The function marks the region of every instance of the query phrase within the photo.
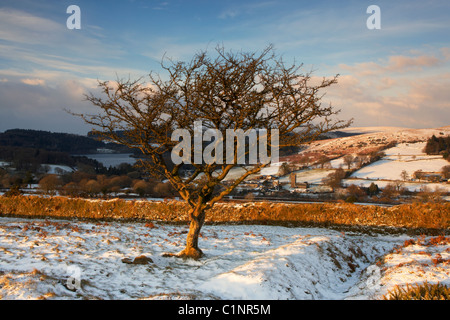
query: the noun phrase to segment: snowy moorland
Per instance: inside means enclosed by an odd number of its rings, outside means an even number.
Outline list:
[[[424,142],[433,135],[437,137],[450,135],[450,126],[445,127],[425,129],[413,129],[393,127],[375,127],[349,128],[341,130],[348,133],[359,133],[353,136],[321,140],[313,142],[305,151],[308,152],[323,152],[330,155],[335,154],[345,154],[358,153],[371,150],[375,147],[382,146],[394,142],[398,144],[420,142]]]
[[[450,245],[448,237],[437,241],[433,238],[413,237],[402,235],[347,233],[319,228],[290,228],[277,226],[237,225],[206,225],[202,231],[200,245],[206,255],[198,261],[161,256],[166,252],[176,252],[182,248],[188,227],[155,223],[95,222],[84,222],[72,220],[44,220],[1,217],[0,222],[0,299],[283,299],[378,299],[396,286],[424,282],[450,284]]]

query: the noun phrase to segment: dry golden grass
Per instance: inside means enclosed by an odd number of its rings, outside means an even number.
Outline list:
[[[319,203],[289,204],[262,202],[240,204],[228,202],[216,204],[207,214],[206,221],[210,223],[246,223],[334,227],[339,226],[368,228],[369,227],[402,228],[423,233],[433,230],[436,234],[448,233],[450,225],[450,203],[421,203],[407,204],[391,207],[365,206],[346,203]],[[177,201],[154,202],[148,201],[134,201],[117,199],[105,201],[97,201],[59,197],[15,196],[13,197],[0,197],[0,216],[16,216],[40,218],[47,217],[110,220],[128,220],[161,221],[173,223],[184,223],[188,221],[187,213],[189,209],[185,203]]]
[[[450,300],[450,288],[447,286],[439,283],[435,284],[430,284],[426,282],[422,284],[408,285],[404,287],[396,287],[381,298],[384,300]]]

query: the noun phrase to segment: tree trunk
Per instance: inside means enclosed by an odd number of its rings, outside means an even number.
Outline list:
[[[190,226],[186,241],[186,248],[176,255],[179,257],[186,258],[191,258],[196,260],[202,257],[203,253],[201,249],[199,249],[198,244],[198,240],[200,231],[203,225],[205,218],[205,211],[201,209],[196,209],[190,215]]]

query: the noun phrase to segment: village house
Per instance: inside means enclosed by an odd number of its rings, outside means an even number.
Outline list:
[[[297,176],[295,173],[291,173],[290,176],[291,188],[295,189],[297,192],[306,191],[309,187],[309,186],[308,182],[298,182],[297,180]]]

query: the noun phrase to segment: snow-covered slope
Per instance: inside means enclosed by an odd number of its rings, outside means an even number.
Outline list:
[[[437,173],[441,172],[444,166],[449,166],[450,163],[442,158],[442,156],[427,155],[422,152],[425,145],[424,141],[419,143],[404,143],[388,149],[384,151],[386,155],[380,160],[363,167],[352,174],[350,179],[344,179],[344,185],[355,185],[367,187],[374,181],[380,188],[383,188],[392,181],[402,181],[404,187],[411,191],[419,191],[427,189],[431,191],[438,189],[444,192],[450,192],[450,184],[446,183],[436,183],[421,181],[414,179],[414,172],[421,170],[424,172],[433,172]],[[407,176],[405,181],[401,175],[404,170]]]
[[[433,247],[430,257],[419,252],[426,250],[420,246],[405,248],[402,252],[391,253],[393,248],[404,243],[409,237],[405,236],[353,234],[318,228],[290,228],[270,226],[205,226],[199,243],[206,256],[198,261],[161,257],[162,252],[177,252],[183,245],[187,230],[185,226],[154,225],[141,223],[105,222],[92,223],[60,220],[32,220],[13,218],[0,218],[0,299],[260,299],[344,299],[348,298],[375,299],[397,284],[428,280],[432,282],[437,280],[449,284],[449,264],[441,262],[435,266],[430,264],[420,276],[414,263],[418,258],[431,260],[438,252],[444,259],[449,259],[449,244]],[[141,255],[147,256],[147,264],[134,264],[126,263]],[[384,261],[384,265],[379,264],[380,258]],[[397,266],[404,261],[403,267]]]
[[[360,133],[353,136],[315,141],[306,149],[301,153],[313,153],[315,152],[332,156],[337,156],[345,154],[353,154],[370,151],[393,142],[398,143],[402,143],[423,142],[433,135],[440,136],[445,136],[450,135],[450,126],[427,129],[414,129],[391,127],[372,127],[348,128],[340,130],[349,133]]]
[[[400,144],[395,147],[388,149],[384,151],[386,155],[382,159],[364,167],[357,171],[351,176],[354,178],[375,179],[400,180],[402,171],[405,170],[409,177],[412,177],[415,171],[420,170],[427,172],[440,172],[444,166],[450,165],[450,163],[444,159],[440,155],[434,156],[427,155],[421,151],[425,148],[425,143],[412,143],[408,144]]]

